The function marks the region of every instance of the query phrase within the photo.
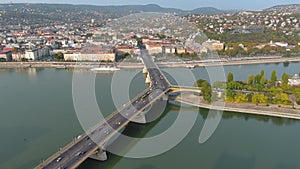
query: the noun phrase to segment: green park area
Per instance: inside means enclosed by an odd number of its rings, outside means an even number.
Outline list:
[[[281,77],[277,76],[276,70],[273,70],[270,78],[265,77],[265,73],[263,69],[261,72],[256,75],[250,74],[247,81],[235,81],[233,73],[229,72],[227,78],[227,82],[222,82],[218,81],[213,83],[213,85],[202,79],[197,80],[194,85],[202,88],[202,95],[204,100],[208,102],[213,102],[221,100],[223,101],[237,103],[253,103],[257,105],[264,105],[268,106],[272,104],[279,105],[292,105],[300,103],[300,86],[294,86],[289,84],[289,79],[293,79],[297,78],[285,73],[283,73]]]

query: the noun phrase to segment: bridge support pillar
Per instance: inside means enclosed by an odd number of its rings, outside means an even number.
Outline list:
[[[139,114],[133,119],[131,121],[136,123],[145,124],[147,123],[146,116],[144,112],[143,112]]]
[[[146,84],[150,84],[151,83],[151,79],[149,75],[148,73],[145,81]]]
[[[164,95],[160,98],[164,101],[168,101],[169,100],[169,96],[166,94]]]
[[[146,67],[144,67],[142,72],[145,74],[149,72],[148,71]]]
[[[103,148],[99,148],[96,153],[90,156],[89,158],[94,159],[100,161],[106,161],[107,159],[107,155],[106,150],[102,147]]]

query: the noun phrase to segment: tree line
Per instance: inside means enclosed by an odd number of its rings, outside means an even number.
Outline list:
[[[269,79],[265,77],[265,73],[262,69],[257,75],[249,74],[248,79],[245,81],[238,81],[234,80],[234,74],[231,72],[228,73],[227,78],[227,82],[223,82],[219,81],[215,82],[212,86],[206,81],[202,79],[196,80],[195,86],[202,87],[202,94],[204,99],[208,102],[216,101],[221,99],[227,102],[242,103],[249,103],[269,105],[271,104],[288,105],[292,105],[292,102],[289,98],[291,95],[295,97],[298,102],[300,101],[300,87],[290,86],[288,83],[288,81],[292,76],[286,73],[282,74],[281,79],[277,75],[276,70],[273,70]],[[216,97],[218,92],[222,93],[220,98]],[[300,71],[298,74],[300,75]]]

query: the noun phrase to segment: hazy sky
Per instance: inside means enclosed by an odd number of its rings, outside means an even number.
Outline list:
[[[57,3],[78,4],[82,4],[105,5],[121,5],[130,4],[128,5],[137,4],[148,4],[152,3],[157,4],[164,7],[168,7],[184,9],[192,9],[200,7],[215,7],[221,9],[246,9],[251,10],[256,9],[254,10],[264,9],[275,5],[284,4],[300,4],[300,0],[1,0],[0,3],[11,3],[9,2],[18,3]]]

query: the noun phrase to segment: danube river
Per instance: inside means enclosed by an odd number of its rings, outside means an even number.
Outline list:
[[[215,132],[208,141],[202,144],[198,143],[199,135],[209,111],[185,105],[181,110],[177,105],[168,104],[161,117],[151,123],[144,125],[131,124],[124,130],[124,134],[137,137],[151,137],[163,132],[171,126],[179,113],[196,114],[197,118],[192,128],[185,138],[175,147],[169,151],[154,157],[139,159],[126,158],[108,153],[109,159],[103,163],[88,159],[78,168],[83,169],[152,169],[169,168],[180,169],[184,168],[223,169],[239,168],[248,169],[300,169],[300,121],[262,116],[225,112],[219,125]],[[32,168],[67,144],[83,132],[74,108],[72,96],[72,79],[74,71],[57,69],[30,69],[0,69],[0,106],[1,110],[0,127],[1,138],[0,143],[0,169],[26,169]],[[146,87],[141,70],[121,70],[115,73],[98,73],[96,77],[94,93],[95,92],[98,104],[103,114],[107,115],[115,110],[112,93],[124,88],[129,93],[129,97],[133,97]],[[259,73],[261,69],[265,69],[265,77],[270,78],[272,70],[276,68],[278,78],[283,72],[294,74],[299,72],[300,63],[265,64],[234,66],[224,66],[225,74],[233,71],[235,80],[246,80],[249,73],[255,74]],[[206,79],[223,73],[220,68],[217,73],[205,68],[187,69],[181,68],[163,69],[172,82],[176,81],[182,85],[192,85],[193,81],[186,80],[202,78]],[[94,73],[83,71],[75,71],[77,73],[88,76]],[[131,80],[130,86],[123,86],[122,80]],[[98,120],[92,119],[91,126]],[[186,78],[189,73],[195,77]],[[117,140],[116,144],[123,144]],[[129,145],[121,145],[126,147]]]

